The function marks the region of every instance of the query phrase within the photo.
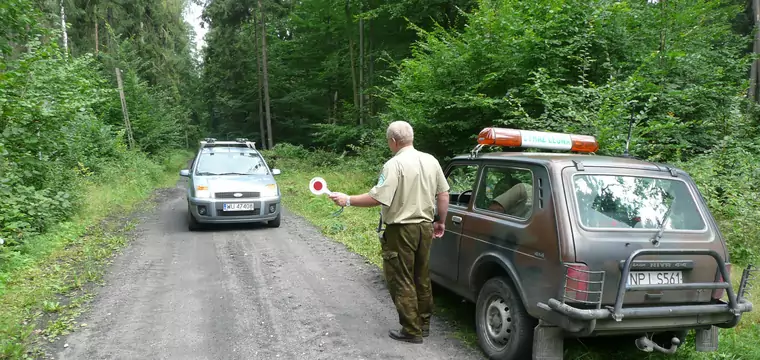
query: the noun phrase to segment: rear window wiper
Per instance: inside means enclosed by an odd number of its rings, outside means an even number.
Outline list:
[[[665,214],[663,215],[662,220],[658,222],[659,224],[657,229],[658,231],[657,232],[650,240],[654,246],[658,246],[664,232],[666,223],[669,218],[673,205],[673,203],[671,203],[668,207]]]

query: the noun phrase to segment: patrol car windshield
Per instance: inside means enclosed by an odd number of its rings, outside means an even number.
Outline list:
[[[243,152],[233,151],[211,151],[202,153],[199,159],[196,171],[197,175],[265,175],[269,173],[267,168],[263,160],[257,153],[249,152]]]
[[[592,228],[657,229],[663,221],[665,230],[696,231],[705,229],[705,223],[696,205],[696,201],[684,182],[676,179],[667,179],[618,175],[576,174],[573,179],[573,186],[577,202],[577,210],[583,227]]]

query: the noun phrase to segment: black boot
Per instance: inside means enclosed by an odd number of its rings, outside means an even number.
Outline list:
[[[403,329],[399,330],[389,330],[389,336],[394,339],[397,340],[412,343],[419,344],[423,342],[423,338],[420,336],[415,336],[407,333]]]

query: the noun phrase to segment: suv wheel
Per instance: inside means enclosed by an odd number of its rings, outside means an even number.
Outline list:
[[[526,311],[517,293],[509,280],[503,277],[495,277],[490,279],[484,284],[479,293],[476,305],[476,326],[479,345],[488,357],[493,360],[524,359],[529,358],[532,351],[532,340],[533,332],[536,322]]]

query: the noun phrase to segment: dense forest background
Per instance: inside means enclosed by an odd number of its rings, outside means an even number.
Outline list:
[[[637,157],[679,165],[692,172],[733,245],[734,259],[745,260],[757,257],[760,210],[757,194],[760,152],[759,128],[753,48],[754,27],[752,1],[740,0],[594,0],[545,0],[528,2],[515,0],[411,0],[389,1],[359,0],[316,0],[297,2],[262,0],[215,0],[207,2],[203,20],[208,29],[201,79],[202,109],[192,124],[219,139],[242,136],[257,139],[262,148],[281,148],[280,155],[336,164],[347,154],[364,157],[371,174],[389,154],[383,140],[383,124],[400,118],[415,126],[417,146],[441,158],[470,150],[480,129],[492,125],[541,130],[593,134],[601,143],[600,154],[623,154],[629,127],[633,123],[630,153]],[[290,148],[288,144],[330,152],[320,156]]]
[[[15,246],[76,214],[83,201],[83,187],[92,176],[119,165],[122,171],[128,171],[127,156],[155,157],[170,149],[187,147],[187,138],[198,132],[189,122],[199,101],[196,97],[200,77],[190,27],[181,16],[188,2],[184,0],[98,0],[8,0],[0,2],[0,235],[6,248]],[[123,112],[116,73],[118,67],[122,80],[127,112]]]
[[[745,259],[757,256],[755,240],[759,227],[758,179],[760,152],[756,78],[753,9],[748,0],[594,0],[545,0],[529,2],[513,0],[314,0],[297,2],[282,0],[193,0],[205,8],[199,21],[208,31],[202,53],[196,53],[192,27],[182,17],[191,0],[7,0],[0,6],[0,237],[10,247],[72,215],[82,198],[78,187],[89,176],[136,153],[152,158],[173,149],[192,148],[204,136],[255,138],[262,149],[283,149],[282,155],[301,153],[288,145],[330,153],[308,157],[335,163],[345,155],[363,158],[370,174],[389,155],[383,141],[384,123],[401,118],[415,125],[418,147],[443,159],[471,148],[477,131],[490,125],[591,134],[600,139],[602,154],[622,154],[629,125],[633,124],[630,151],[636,157],[677,164],[692,172],[732,241],[734,256]]]
[[[284,172],[282,184],[305,191],[307,175],[319,173],[355,191],[366,191],[389,154],[384,138],[385,123],[402,118],[415,127],[417,147],[441,159],[472,149],[477,132],[487,126],[592,134],[600,141],[600,154],[622,155],[631,125],[630,153],[635,157],[674,164],[692,173],[728,241],[734,265],[760,260],[760,112],[757,105],[760,43],[752,0],[304,0],[1,0],[0,9],[0,359],[25,354],[34,327],[27,321],[38,314],[43,300],[94,277],[89,269],[59,270],[83,259],[107,259],[110,253],[99,244],[91,246],[80,241],[97,219],[136,201],[166,179],[174,181],[176,170],[203,137],[253,139]],[[202,51],[197,51],[192,25],[183,19],[191,2],[204,7],[202,18],[190,20],[208,30]],[[343,224],[329,223],[331,230],[355,236]],[[67,249],[66,261],[52,260],[59,249]],[[361,179],[349,183],[345,173]]]

